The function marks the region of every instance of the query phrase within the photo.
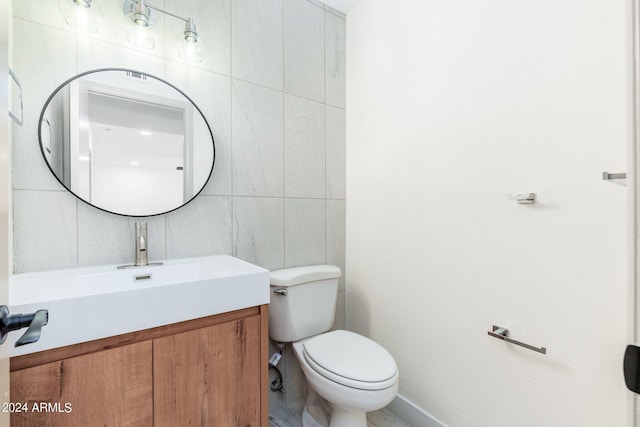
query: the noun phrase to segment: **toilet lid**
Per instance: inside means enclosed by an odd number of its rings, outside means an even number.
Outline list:
[[[304,342],[305,357],[316,372],[332,380],[351,387],[366,389],[381,389],[389,387],[397,381],[397,367],[393,358],[383,347],[368,338],[352,332],[342,330],[338,330],[320,335]]]

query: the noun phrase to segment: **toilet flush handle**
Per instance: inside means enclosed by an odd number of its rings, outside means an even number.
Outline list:
[[[278,288],[273,291],[273,293],[282,295],[286,296],[288,292],[286,288]]]

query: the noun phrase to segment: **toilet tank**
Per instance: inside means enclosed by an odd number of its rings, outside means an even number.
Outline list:
[[[338,280],[341,275],[341,271],[339,267],[331,265],[315,265],[277,270],[270,273],[270,286],[271,294],[269,312],[269,335],[275,342],[293,342],[328,331],[334,325]]]

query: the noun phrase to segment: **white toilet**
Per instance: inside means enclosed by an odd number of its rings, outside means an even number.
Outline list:
[[[269,312],[269,334],[274,341],[283,343],[292,342],[294,351],[307,381],[307,393],[303,417],[303,427],[366,427],[366,412],[379,409],[390,403],[397,394],[399,373],[393,357],[381,346],[368,338],[349,331],[339,330],[328,332],[334,322],[338,284],[341,273],[339,267],[328,265],[316,265],[271,271],[271,302]]]

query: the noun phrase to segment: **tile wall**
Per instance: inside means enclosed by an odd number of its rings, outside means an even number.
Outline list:
[[[86,70],[107,67],[129,67],[165,79],[184,91],[201,108],[212,128],[216,146],[216,162],[213,177],[199,197],[181,209],[165,215],[148,218],[150,259],[176,258],[228,253],[271,270],[308,264],[333,263],[344,269],[345,241],[345,16],[315,0],[155,0],[154,5],[181,15],[193,16],[208,45],[206,60],[194,67],[179,61],[173,46],[184,24],[172,18],[160,16],[157,25],[157,46],[152,52],[128,48],[122,37],[123,20],[120,0],[101,0],[104,19],[100,32],[90,35],[78,34],[64,22],[56,1],[23,0],[13,1],[13,67],[24,89],[25,126],[13,128],[13,269],[18,273],[114,263],[132,262],[135,219],[105,213],[75,199],[51,175],[40,153],[36,121],[49,94],[66,79]],[[289,349],[281,366],[286,378],[287,398],[272,392],[272,409],[299,400],[303,392],[302,376]],[[344,280],[341,280],[336,327],[344,327]]]

